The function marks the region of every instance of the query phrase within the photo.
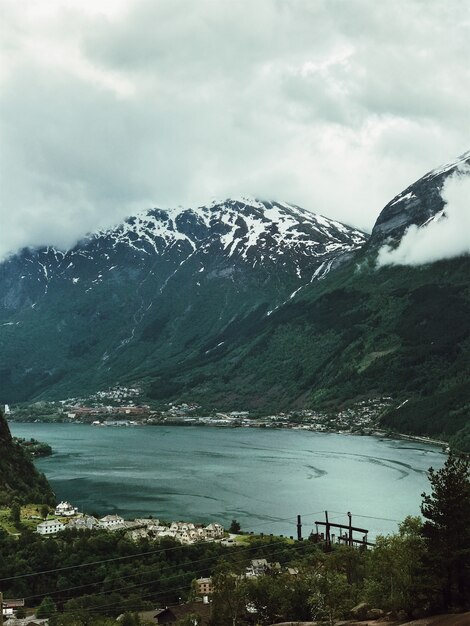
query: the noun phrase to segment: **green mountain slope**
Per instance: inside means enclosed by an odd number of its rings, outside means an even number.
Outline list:
[[[238,318],[221,333],[211,339],[211,345],[224,344],[223,353],[206,358],[204,353],[181,362],[149,386],[149,394],[155,397],[189,398],[224,408],[258,408],[263,411],[301,407],[336,407],[360,398],[387,395],[394,396],[396,407],[383,416],[383,424],[398,431],[420,434],[453,436],[470,449],[470,256],[416,266],[377,266],[378,251],[385,244],[396,246],[409,226],[424,228],[429,221],[442,215],[445,207],[441,192],[449,176],[468,176],[469,152],[454,162],[427,174],[393,199],[380,214],[370,239],[354,257],[326,276],[302,288],[296,296],[267,316],[260,308],[245,318]],[[171,388],[165,387],[165,380],[171,380]],[[162,382],[165,393],[160,393]]]
[[[190,358],[198,360],[200,353],[211,359],[224,352],[223,340],[212,341],[243,319],[250,320],[256,311],[267,311],[281,305],[297,290],[309,283],[314,272],[325,273],[362,245],[366,237],[359,231],[291,205],[246,199],[226,201],[197,209],[151,210],[130,218],[116,228],[91,235],[71,250],[63,252],[54,249],[26,250],[0,264],[0,401],[10,403],[28,400],[82,396],[124,381],[145,382],[148,376],[156,378]],[[161,396],[171,390],[171,381],[158,391]]]
[[[468,422],[470,394],[468,376],[470,369],[470,292],[468,282],[470,259],[462,258],[421,268],[383,268],[379,270],[364,263],[359,271],[355,263],[331,273],[320,285],[305,292],[301,299],[286,304],[266,319],[261,312],[244,327],[242,321],[233,330],[233,342],[223,357],[209,363],[201,355],[199,364],[193,360],[167,374],[178,388],[173,395],[212,403],[217,406],[274,409],[302,406],[336,405],[366,396],[391,395],[408,403],[387,417],[386,422],[400,430],[433,434],[456,432]],[[199,377],[200,382],[196,386],[191,382]],[[432,413],[426,408],[433,405]]]

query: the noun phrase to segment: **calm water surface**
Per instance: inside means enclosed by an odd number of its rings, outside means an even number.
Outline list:
[[[325,508],[330,512],[330,519],[343,523],[347,511],[353,512],[353,524],[369,529],[372,535],[396,531],[398,521],[410,514],[419,514],[420,494],[429,488],[425,472],[431,466],[439,469],[446,458],[438,448],[413,442],[382,440],[376,438],[286,430],[248,429],[226,429],[203,427],[169,427],[101,428],[88,425],[60,424],[21,424],[11,423],[12,435],[36,438],[52,445],[55,455],[38,461],[37,465],[50,481],[59,499],[67,499],[86,512],[106,513],[115,512],[129,518],[151,514],[164,520],[219,521],[227,526],[234,517],[240,521],[243,529],[295,535],[294,515],[303,514],[304,534],[309,532],[315,519],[323,519]]]

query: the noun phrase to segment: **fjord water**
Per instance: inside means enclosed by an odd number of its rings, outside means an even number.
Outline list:
[[[330,511],[330,519],[345,524],[347,510],[352,512],[354,525],[369,529],[371,535],[397,531],[397,523],[409,514],[418,514],[422,491],[429,490],[426,471],[431,465],[437,469],[443,465],[445,457],[439,448],[413,442],[293,430],[249,429],[228,429],[204,427],[166,427],[102,428],[89,425],[61,424],[27,424],[11,423],[12,435],[45,441],[53,447],[54,455],[37,461],[37,466],[47,476],[58,498],[69,500],[85,512],[98,514],[117,513],[126,518],[152,515],[163,520],[218,521],[228,526],[235,517],[244,529],[259,532],[295,535],[295,514],[303,514],[304,536],[311,530],[314,519],[324,519],[324,510]]]

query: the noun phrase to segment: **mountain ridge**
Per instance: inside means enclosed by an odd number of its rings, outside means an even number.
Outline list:
[[[368,243],[368,248],[372,248],[383,243],[386,239],[399,240],[410,226],[414,225],[419,227],[423,226],[432,218],[444,209],[445,203],[441,194],[445,181],[451,176],[465,173],[464,169],[470,165],[470,149],[456,159],[429,171],[398,194],[382,209],[374,225]]]
[[[359,231],[285,203],[231,200],[195,211],[191,209],[147,210],[114,229],[101,232],[67,255],[48,250],[25,254],[1,265],[0,341],[5,354],[0,393],[9,401],[71,397],[94,392],[119,382],[138,383],[147,397],[158,403],[192,399],[208,407],[253,409],[267,412],[292,407],[338,406],[358,398],[392,395],[401,407],[384,416],[384,424],[409,432],[451,436],[468,428],[469,395],[464,378],[470,371],[468,255],[420,266],[377,266],[377,252],[383,245],[396,244],[411,225],[422,227],[445,206],[441,193],[445,181],[456,172],[468,175],[462,168],[470,159],[470,153],[423,176],[389,202],[380,213],[369,240]],[[57,268],[51,272],[42,255],[48,255]],[[18,287],[17,277],[28,274],[27,281]],[[20,350],[25,344],[34,347],[27,355]]]
[[[176,360],[196,342],[193,349],[206,351],[211,332],[220,332],[238,317],[242,318],[260,307],[265,311],[276,309],[312,280],[319,280],[363,243],[365,235],[360,231],[285,203],[231,200],[198,209],[149,210],[129,218],[116,228],[99,231],[68,252],[60,252],[51,247],[40,250],[26,250],[0,265],[0,322],[3,336],[0,340],[4,352],[3,383],[0,388],[7,401],[25,398],[23,382],[32,380],[36,389],[55,385],[54,378],[68,376],[67,367],[80,369],[88,351],[89,373],[76,384],[92,389],[128,372],[120,356],[124,349],[139,352],[135,367],[141,370],[159,369],[159,362]],[[18,362],[17,334],[21,342],[28,337],[42,357],[44,374],[40,373],[39,358],[21,354],[24,363]],[[48,345],[40,344],[39,325],[41,334],[49,337]],[[158,343],[166,335],[166,348]],[[56,351],[47,351],[53,343]],[[91,373],[92,361],[96,372]]]

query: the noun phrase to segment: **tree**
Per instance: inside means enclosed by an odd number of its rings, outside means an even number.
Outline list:
[[[351,600],[350,596],[351,590],[345,575],[334,571],[331,571],[326,567],[312,578],[313,586],[313,592],[309,600],[312,611],[313,619],[321,621],[325,621],[331,626],[338,620],[345,617],[347,609],[351,607]]]
[[[125,612],[123,616],[121,620],[120,619],[121,626],[139,626],[140,624],[140,619],[138,614],[134,614],[129,612]]]
[[[257,622],[261,624],[272,624],[281,621],[285,619],[286,601],[286,591],[284,578],[280,576],[261,575],[247,580],[246,585],[246,597],[247,605],[253,608],[256,612]]]
[[[190,612],[189,614],[177,621],[176,626],[200,626],[202,619],[199,613]]]
[[[40,509],[40,514],[43,519],[47,519],[49,512],[49,508],[47,504],[43,504]]]
[[[19,502],[15,500],[12,504],[10,510],[10,516],[11,520],[16,528],[20,528],[19,527],[21,523],[21,508]]]
[[[45,597],[38,608],[36,612],[36,618],[41,619],[48,618],[56,612],[56,606],[54,602],[51,597]]]
[[[438,606],[445,609],[455,606],[461,607],[470,606],[470,495],[469,460],[450,453],[443,468],[437,471],[430,467],[428,477],[431,484],[431,494],[422,493],[421,511],[425,519],[422,532],[427,546],[427,563],[430,575],[430,589]]]
[[[235,519],[233,519],[229,528],[229,532],[234,534],[238,534],[240,532],[241,528],[241,526],[239,522]]]
[[[213,618],[212,622],[214,626],[237,626],[242,619],[246,611],[245,583],[242,576],[233,572],[231,567],[227,562],[223,562],[217,567],[213,576],[214,590],[212,598],[212,612]]]
[[[399,526],[399,533],[385,536],[377,536],[374,550],[370,552],[368,574],[365,584],[366,595],[368,602],[385,610],[403,610],[410,614],[413,609],[421,607],[425,603],[424,590],[424,575],[423,560],[425,548],[424,540],[422,536],[422,523],[420,518],[414,517],[407,517]]]

